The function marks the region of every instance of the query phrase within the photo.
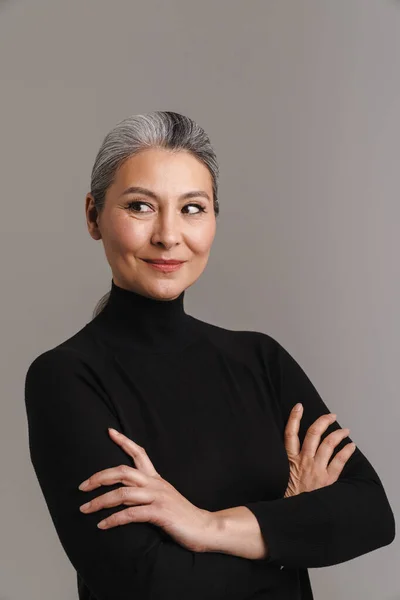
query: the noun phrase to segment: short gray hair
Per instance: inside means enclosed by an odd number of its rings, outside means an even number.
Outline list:
[[[215,153],[208,137],[204,130],[194,121],[188,117],[175,112],[165,111],[155,111],[150,113],[130,116],[120,121],[105,137],[97,154],[91,173],[91,190],[97,210],[100,213],[104,205],[107,188],[113,183],[116,172],[125,160],[145,149],[154,148],[164,148],[176,151],[186,151],[191,153],[207,167],[212,177],[214,215],[219,216],[218,187],[219,169]],[[93,318],[103,310],[108,301],[110,292],[106,293],[98,302],[93,313]]]

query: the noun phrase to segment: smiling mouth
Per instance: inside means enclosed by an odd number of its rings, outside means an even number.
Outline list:
[[[167,273],[179,270],[185,262],[171,263],[164,263],[148,261],[143,261],[146,263],[152,268],[162,272]]]
[[[169,264],[173,265],[177,264],[181,264],[186,261],[174,260],[170,259],[172,260],[153,259],[155,260],[147,259],[142,259],[146,262],[152,263],[155,264]]]

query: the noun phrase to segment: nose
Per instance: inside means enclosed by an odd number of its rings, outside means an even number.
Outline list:
[[[182,223],[179,215],[177,215],[174,206],[164,211],[160,210],[157,218],[154,222],[154,226],[151,240],[153,244],[161,244],[165,247],[171,247],[180,242],[182,233],[181,231]]]

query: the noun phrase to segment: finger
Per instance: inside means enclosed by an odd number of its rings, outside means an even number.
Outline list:
[[[112,439],[123,448],[124,451],[133,458],[135,462],[135,466],[143,472],[150,476],[158,475],[158,473],[154,467],[144,448],[123,434],[109,427],[109,433]]]
[[[120,482],[128,486],[145,486],[148,481],[147,477],[148,476],[134,468],[127,465],[121,465],[116,467],[112,467],[98,472],[91,476],[91,477],[80,484],[79,489],[85,491],[93,490],[103,485],[111,485]]]
[[[285,446],[288,456],[292,457],[298,455],[300,451],[300,443],[298,435],[299,431],[301,418],[303,413],[303,407],[302,405],[300,411],[295,411],[294,408],[292,410],[285,428],[284,435],[284,440]]]
[[[301,451],[304,456],[314,458],[320,443],[322,433],[336,420],[336,414],[329,413],[319,417],[308,429],[304,439]]]
[[[315,455],[315,464],[322,468],[327,469],[330,460],[335,449],[340,442],[349,435],[350,429],[347,428],[343,429],[338,429],[332,432],[327,436],[319,446]]]
[[[151,505],[147,504],[148,505],[131,507],[117,512],[96,524],[101,529],[108,529],[133,522],[151,522],[153,512]]]
[[[353,454],[357,446],[353,443],[349,443],[339,452],[336,455],[332,460],[327,469],[330,477],[335,481],[338,479],[346,463]]]
[[[115,490],[103,494],[80,506],[80,510],[86,514],[92,513],[104,508],[118,506],[122,504],[128,505],[147,504],[153,501],[154,493],[147,488],[142,488],[122,487]]]

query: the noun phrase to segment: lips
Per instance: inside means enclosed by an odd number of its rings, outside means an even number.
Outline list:
[[[159,260],[145,260],[145,262],[149,262],[155,264],[161,264],[171,265],[180,264],[184,262],[185,261],[171,260],[161,260],[157,259]]]
[[[183,265],[185,261],[169,261],[171,262],[161,261],[156,262],[154,261],[144,261],[151,267],[155,270],[165,273],[171,273],[179,270],[182,265]]]

